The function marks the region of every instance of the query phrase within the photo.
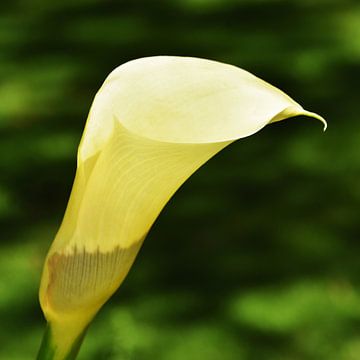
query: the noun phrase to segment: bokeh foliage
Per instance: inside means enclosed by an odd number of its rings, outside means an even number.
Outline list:
[[[15,0],[0,2],[0,327],[0,360],[31,360],[36,355],[44,325],[37,301],[37,290],[43,259],[62,218],[75,171],[76,149],[93,96],[106,76],[114,67],[133,58],[162,54],[199,56],[235,64],[249,70],[284,90],[306,107],[323,115],[329,121],[329,130],[322,135],[320,123],[300,117],[268,127],[257,135],[237,142],[209,162],[183,186],[166,208],[148,237],[132,271],[119,292],[101,312],[90,330],[79,359],[100,360],[143,359],[176,360],[180,359],[233,360],[354,360],[360,359],[360,228],[358,215],[360,203],[360,126],[357,113],[360,76],[360,3],[355,0],[167,0],[154,1],[62,0]]]

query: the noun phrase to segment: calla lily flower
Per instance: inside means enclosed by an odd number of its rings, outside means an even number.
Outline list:
[[[78,151],[77,171],[71,195],[63,221],[45,261],[40,290],[40,302],[50,328],[46,341],[54,359],[74,358],[83,332],[101,307],[118,288],[126,276],[150,228],[167,202],[177,190],[197,169],[218,152],[236,140],[252,135],[268,124],[298,115],[305,115],[321,120],[326,128],[326,121],[317,114],[307,111],[283,92],[246,71],[234,66],[204,59],[185,57],[159,56],[134,60],[120,66],[109,75],[94,99]]]

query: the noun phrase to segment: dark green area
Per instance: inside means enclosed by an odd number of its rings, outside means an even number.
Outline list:
[[[110,303],[106,305],[90,328],[79,356],[79,360],[356,360],[360,358],[360,223],[360,124],[358,118],[360,71],[360,3],[356,0],[190,0],[144,1],[70,0],[13,0],[0,3],[0,360],[30,360],[35,358],[45,326],[36,297],[43,259],[62,218],[75,172],[76,150],[92,99],[105,77],[114,67],[133,58],[162,54],[189,55],[214,59],[243,67],[281,88],[310,110],[320,113],[328,120],[329,130],[323,135],[321,124],[311,119],[300,117],[270,126],[254,136],[239,141],[214,158],[189,180],[170,202],[149,235],[128,278]]]

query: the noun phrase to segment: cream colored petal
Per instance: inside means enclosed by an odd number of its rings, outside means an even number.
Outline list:
[[[111,73],[96,96],[91,109],[78,154],[78,167],[72,192],[63,222],[47,256],[40,288],[40,301],[46,317],[51,324],[55,340],[63,353],[100,308],[119,286],[126,276],[147,233],[165,205],[185,180],[210,158],[233,141],[256,132],[268,123],[301,114],[312,116],[322,120],[318,115],[309,113],[279,90],[239,68],[207,60],[175,57],[155,57],[133,61],[122,66]]]
[[[83,160],[91,156],[99,150],[112,134],[114,116],[123,126],[139,136],[160,141],[182,143],[198,143],[219,142],[239,139],[253,134],[269,123],[282,112],[287,111],[286,117],[304,114],[324,120],[317,115],[306,111],[283,92],[246,71],[234,66],[204,59],[185,57],[159,56],[139,59],[121,65],[110,74],[96,96],[90,112],[78,157]]]

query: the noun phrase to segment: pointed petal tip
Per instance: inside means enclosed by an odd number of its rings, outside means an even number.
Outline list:
[[[327,121],[321,116],[316,113],[305,110],[300,114],[307,116],[312,117],[322,122],[323,124],[323,131],[325,132],[327,129]]]

